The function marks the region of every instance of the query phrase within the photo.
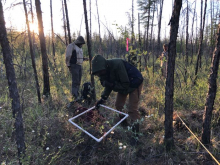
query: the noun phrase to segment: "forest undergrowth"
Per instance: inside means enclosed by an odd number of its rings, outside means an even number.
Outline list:
[[[67,105],[71,100],[71,76],[68,70],[65,66],[64,55],[56,54],[56,69],[51,59],[49,63],[50,69],[50,82],[51,96],[47,98],[43,96],[41,105],[38,102],[33,72],[31,66],[31,62],[26,64],[25,71],[15,67],[23,115],[25,132],[26,152],[25,158],[21,161],[25,164],[40,165],[48,164],[55,165],[75,164],[120,165],[174,165],[178,164],[185,165],[212,165],[216,164],[210,156],[180,120],[178,116],[182,118],[186,124],[200,140],[202,128],[202,120],[208,86],[209,65],[204,66],[207,69],[200,70],[198,75],[197,84],[193,85],[192,81],[194,78],[194,65],[190,65],[184,80],[184,68],[181,64],[182,59],[177,57],[175,74],[174,113],[173,120],[175,147],[170,152],[166,152],[163,142],[164,136],[164,118],[165,78],[161,76],[160,70],[156,62],[153,75],[153,67],[148,67],[147,71],[142,69],[142,73],[144,78],[144,82],[139,109],[142,118],[140,121],[141,125],[139,139],[140,143],[136,146],[132,146],[129,142],[132,134],[129,129],[118,126],[100,142],[97,142],[89,136],[71,124],[68,120],[75,115],[74,109],[68,109]],[[11,165],[18,164],[17,151],[14,129],[14,119],[12,116],[11,104],[5,72],[1,72],[0,91],[0,161],[1,165]],[[213,114],[211,138],[212,145],[208,146],[209,151],[215,156],[217,160],[220,160],[220,125],[219,112],[220,94],[217,92]],[[90,81],[89,68],[89,62],[83,64],[83,74],[82,83]],[[98,100],[103,89],[97,78],[95,78],[95,87]],[[115,93],[111,93],[106,105],[114,109]],[[41,61],[36,61],[40,85],[42,87]],[[94,105],[85,105],[88,109]],[[105,119],[109,122],[109,117]],[[0,63],[1,67],[4,64]]]

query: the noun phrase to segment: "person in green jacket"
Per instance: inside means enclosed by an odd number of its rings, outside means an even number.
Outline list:
[[[129,97],[128,104],[128,113],[132,123],[132,131],[137,135],[138,135],[139,129],[139,123],[135,121],[141,118],[140,117],[138,109],[138,106],[142,88],[143,84],[143,78],[141,74],[137,68],[126,61],[122,59],[108,59],[106,60],[103,56],[99,55],[96,55],[92,60],[92,74],[98,76],[100,80],[101,84],[104,88],[104,90],[101,95],[101,99],[96,103],[96,108],[98,109],[101,103],[103,105],[108,98],[111,92],[113,91],[117,92],[116,103],[115,101],[115,106],[117,110],[122,111],[124,107],[127,97],[128,96]]]

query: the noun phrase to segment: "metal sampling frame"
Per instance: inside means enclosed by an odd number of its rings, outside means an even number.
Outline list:
[[[121,120],[117,123],[107,132],[101,137],[99,138],[97,138],[88,132],[84,129],[74,122],[73,121],[73,120],[86,113],[94,109],[96,107],[94,106],[83,112],[69,119],[68,121],[75,126],[84,132],[98,142],[99,142],[106,136],[116,127],[124,120],[130,115],[127,114],[114,109],[101,104],[100,106],[101,106],[107,109],[117,112],[117,113],[125,115]]]

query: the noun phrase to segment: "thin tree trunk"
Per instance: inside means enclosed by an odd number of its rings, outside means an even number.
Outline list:
[[[168,50],[168,68],[166,81],[165,94],[165,109],[164,107],[165,115],[165,123],[164,121],[165,127],[165,136],[164,140],[166,147],[166,148],[168,151],[174,146],[173,131],[173,104],[174,84],[174,72],[175,68],[176,48],[176,43],[179,25],[180,9],[181,11],[182,4],[182,0],[175,0],[174,6],[171,19],[169,24],[171,25],[170,30],[170,40]]]
[[[186,35],[185,50],[185,66],[184,77],[184,81],[186,84],[187,86],[187,70],[189,61],[188,60],[188,59],[189,54],[188,45],[189,36],[188,29],[189,24],[188,26],[189,22],[189,11],[188,0],[187,1],[186,16]]]
[[[0,42],[2,50],[3,56],[8,82],[10,97],[11,99],[13,116],[15,119],[14,127],[15,127],[16,140],[17,148],[18,152],[19,164],[22,165],[22,163],[21,159],[24,158],[25,154],[25,148],[26,150],[25,141],[24,131],[22,114],[20,104],[20,99],[19,92],[18,92],[16,79],[15,72],[12,59],[12,56],[8,39],[5,25],[4,14],[3,10],[2,1],[0,1]]]
[[[134,0],[132,0],[132,15],[131,28],[132,29],[131,34],[131,44],[133,47],[134,43],[134,4],[133,6]]]
[[[92,53],[90,39],[89,31],[88,22],[87,15],[86,0],[83,0],[84,11],[85,21],[86,30],[87,38],[87,43],[89,58],[90,66],[91,82],[91,83],[94,88],[94,90],[95,92],[95,86],[94,75],[91,74],[91,65],[92,55],[91,51]],[[96,93],[94,92],[93,99],[95,102],[96,100]]]
[[[63,0],[62,1],[62,7],[63,21],[64,29],[65,39],[66,47],[68,44],[67,37],[67,33],[66,30],[67,32],[66,27],[67,27],[66,24],[65,11],[64,7],[65,9]]]
[[[161,0],[160,3],[160,11],[158,23],[158,35],[157,44],[157,48],[158,52],[160,49],[160,41],[161,43],[160,38],[161,28],[161,24],[162,20],[161,22],[162,17],[163,5],[164,0]],[[157,51],[157,55],[159,55],[159,51],[158,53]]]
[[[151,25],[151,29],[150,40],[150,47],[152,47],[152,41],[153,29],[154,17],[156,9],[155,11],[156,6],[154,1],[153,3],[154,4],[153,9],[153,13]],[[152,50],[151,49],[151,51],[152,51]]]
[[[189,17],[189,11],[188,0],[187,1],[187,7],[186,11],[187,9],[186,16],[186,38],[185,51],[186,51],[185,56],[185,61],[186,69],[187,71],[188,63],[188,53],[189,55],[188,48],[188,43],[189,35],[188,31]],[[185,75],[186,77],[186,72]]]
[[[54,38],[54,34],[53,21],[53,12],[52,8],[53,10],[52,5],[52,0],[50,0],[50,7],[51,21],[51,28],[52,42],[52,51],[53,53],[54,65],[56,65],[55,62],[55,49]]]
[[[143,50],[143,48],[142,50],[141,39],[140,25],[140,13],[138,13],[138,27],[139,41],[139,50],[141,54]],[[139,70],[141,73],[141,56],[139,56],[139,62],[138,60],[139,66]]]
[[[90,38],[92,43],[92,41],[92,25],[91,12],[91,0],[90,1]],[[91,45],[93,44],[91,43]]]
[[[220,24],[219,22],[218,27],[217,36],[215,49],[213,53],[213,58],[211,69],[211,73],[209,79],[209,90],[207,96],[205,107],[205,110],[203,116],[203,124],[202,139],[202,143],[205,144],[210,144],[211,128],[211,124],[212,114],[215,98],[216,97],[217,85],[216,81],[217,81],[219,65],[220,53]]]
[[[150,19],[150,9],[151,5],[150,4],[150,0],[148,0],[148,15],[147,26],[147,30],[146,34],[147,32],[146,36],[147,34],[146,43],[146,47],[147,51],[149,51],[149,42],[148,41],[149,37],[149,33]],[[150,52],[148,52],[148,53],[149,53]]]
[[[151,52],[153,59],[153,77],[154,75],[154,53],[152,53],[153,49],[152,48],[152,42],[153,28],[154,16],[156,9],[155,11],[156,5],[155,1],[154,3],[153,1],[154,4],[153,9],[153,13],[151,27],[151,31],[150,42]]]
[[[194,32],[193,34],[194,30],[194,24],[196,12],[196,2],[195,0],[195,5],[193,17],[192,22],[192,26],[191,33],[192,31],[191,36],[191,60],[190,64],[192,64],[193,60],[193,55],[194,51],[193,40],[194,36],[193,38]]]
[[[197,56],[197,60],[195,72],[195,77],[194,84],[196,84],[197,77],[198,71],[199,66],[201,69],[201,59],[203,48],[203,35],[205,23],[206,8],[207,6],[207,0],[205,0],[205,5],[204,9],[203,22],[202,19],[202,8],[203,0],[201,0],[201,20],[200,27],[201,25],[200,34],[199,48]]]
[[[38,20],[38,25],[40,45],[41,47],[42,60],[43,66],[43,78],[44,82],[43,95],[45,95],[47,98],[50,94],[50,84],[49,80],[48,63],[48,58],[46,49],[46,45],[44,33],[43,28],[42,13],[40,4],[40,0],[35,0],[36,11]]]
[[[33,47],[32,39],[31,35],[30,28],[29,24],[27,11],[26,4],[25,0],[23,0],[23,3],[25,12],[26,22],[28,30],[28,34],[29,42],[30,51],[32,62],[32,66],[34,71],[34,75],[36,84],[36,88],[38,97],[38,102],[41,103],[40,88],[38,79],[36,67],[35,60],[34,52]]]
[[[66,0],[64,0],[65,9],[67,24],[67,28],[68,34],[69,44],[72,42],[71,39],[70,27],[69,23],[68,10]]]
[[[98,7],[97,0],[96,0],[97,14],[98,19],[99,33],[99,52],[102,53],[102,42],[100,30],[100,21],[99,16]]]

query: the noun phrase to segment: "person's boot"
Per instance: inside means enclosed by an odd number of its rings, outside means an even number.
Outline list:
[[[126,127],[129,126],[128,121],[127,123],[127,119],[126,119],[121,122],[121,126],[124,128],[128,128]],[[120,120],[124,118],[124,115],[119,114],[119,116]]]
[[[139,143],[139,123],[134,123],[132,126],[132,134],[133,134],[131,138],[130,144],[133,146],[140,144]]]

